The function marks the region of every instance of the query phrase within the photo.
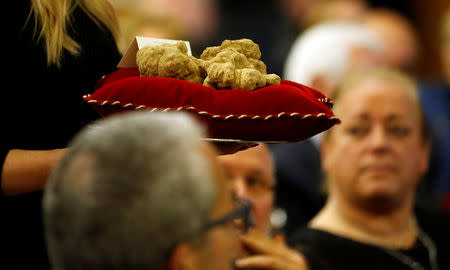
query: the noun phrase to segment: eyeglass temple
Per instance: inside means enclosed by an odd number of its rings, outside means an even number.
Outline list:
[[[242,207],[233,212],[228,214],[221,218],[208,223],[205,227],[206,228],[203,229],[208,230],[216,226],[220,225],[237,218],[242,217],[243,217],[244,223],[244,232],[247,232],[250,227],[254,226],[254,223],[251,216],[251,202],[247,200],[240,200]]]

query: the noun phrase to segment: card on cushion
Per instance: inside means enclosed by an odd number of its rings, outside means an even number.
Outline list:
[[[216,89],[178,79],[155,77],[140,77],[138,69],[128,68],[122,68],[100,79],[93,94],[83,96],[86,101],[92,105],[103,118],[121,112],[144,109],[152,111],[187,111],[207,126],[208,138],[266,142],[277,142],[281,141],[290,142],[301,141],[328,129],[339,122],[331,110],[332,102],[318,91],[294,82],[283,80],[280,85],[271,85],[251,91],[246,90]]]

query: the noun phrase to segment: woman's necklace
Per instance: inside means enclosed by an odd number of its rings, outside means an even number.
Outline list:
[[[433,240],[424,232],[418,228],[418,240],[422,242],[423,246],[427,249],[431,268],[431,270],[439,270],[439,266],[437,262],[437,249],[435,244]],[[378,247],[386,253],[394,257],[414,270],[427,270],[423,265],[412,258],[410,256],[406,255],[400,251],[395,249],[389,249],[379,246]]]
[[[415,217],[414,216],[409,224],[415,228],[417,235],[417,240],[421,242],[428,252],[429,261],[431,270],[439,270],[439,266],[437,262],[437,249],[435,244],[433,240],[424,232],[420,228]],[[371,241],[368,240],[366,243],[376,246],[387,254],[395,258],[412,269],[415,270],[427,270],[423,265],[404,253],[397,249],[391,249],[387,248],[380,244],[375,244]],[[361,237],[350,236],[347,234],[340,234],[344,237],[347,237],[351,239],[359,239],[361,242]],[[343,223],[350,226],[350,228],[354,228],[354,226],[347,222]],[[325,228],[324,230],[340,235],[332,230],[328,230]],[[320,225],[315,227],[321,229]],[[343,220],[346,221],[346,219]]]

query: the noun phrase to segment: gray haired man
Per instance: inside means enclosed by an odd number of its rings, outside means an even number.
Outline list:
[[[134,112],[124,114],[100,121],[86,128],[76,136],[69,146],[70,150],[53,172],[45,190],[44,201],[44,220],[50,260],[54,270],[81,269],[85,270],[112,269],[225,269],[232,269],[234,262],[240,255],[239,230],[245,230],[248,224],[249,205],[245,202],[238,206],[233,199],[222,169],[217,163],[215,149],[200,139],[204,135],[202,128],[187,115],[180,113],[164,113]]]

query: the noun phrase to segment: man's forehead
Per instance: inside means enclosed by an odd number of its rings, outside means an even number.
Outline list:
[[[255,173],[264,173],[273,169],[273,162],[271,154],[268,149],[266,145],[258,145],[258,146],[242,151],[236,153],[231,155],[220,156],[218,159],[226,168],[230,169],[238,169],[245,170],[249,172],[252,171]]]
[[[235,161],[240,162],[244,161],[251,162],[251,161],[262,162],[270,160],[270,153],[266,145],[262,144],[242,151],[240,151],[235,153],[231,155],[228,155],[220,156],[219,159],[225,161],[231,161],[231,162]]]

